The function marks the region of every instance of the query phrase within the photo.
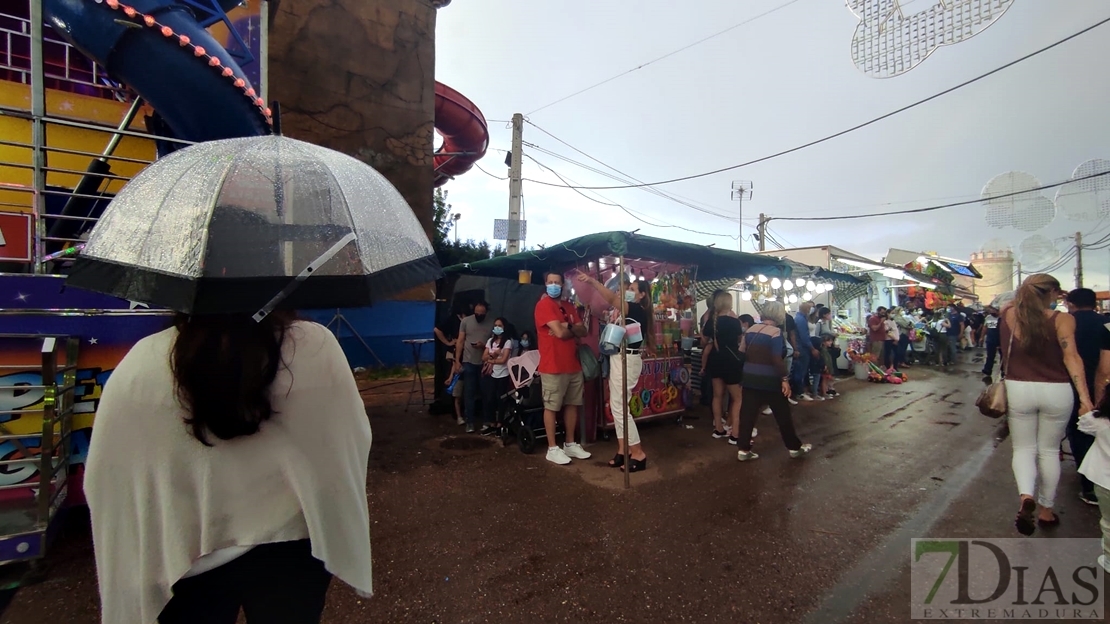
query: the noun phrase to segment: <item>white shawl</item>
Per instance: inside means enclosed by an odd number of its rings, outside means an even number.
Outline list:
[[[194,439],[184,422],[185,414],[176,399],[169,358],[177,330],[172,328],[139,341],[111,374],[100,402],[89,451],[84,484],[90,509],[104,624],[154,624],[171,597],[171,588],[200,557],[221,548],[310,539],[314,556],[324,562],[329,571],[367,597],[372,592],[371,559],[366,484],[371,431],[360,395],[340,346],[328,330],[316,323],[296,322],[287,335],[283,351],[286,364],[273,383],[274,417],[256,434],[224,442],[210,435],[211,448]]]

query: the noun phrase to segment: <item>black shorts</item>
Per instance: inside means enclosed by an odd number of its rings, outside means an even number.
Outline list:
[[[708,365],[708,377],[711,379],[721,379],[727,385],[737,385],[741,383],[742,379],[742,363],[729,354],[721,354],[725,357],[714,357],[718,353],[712,353],[710,357]]]

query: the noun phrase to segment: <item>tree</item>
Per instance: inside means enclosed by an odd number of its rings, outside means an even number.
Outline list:
[[[452,218],[451,205],[447,203],[448,194],[440,188],[436,188],[434,193],[433,218],[433,247],[438,260],[443,267],[464,263],[476,262],[494,257],[506,255],[505,249],[499,244],[491,248],[488,242],[484,241],[477,242],[471,238],[461,242],[452,241],[450,237],[450,228],[456,225]]]

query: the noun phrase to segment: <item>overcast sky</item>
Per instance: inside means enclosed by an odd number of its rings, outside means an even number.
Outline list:
[[[940,48],[914,70],[889,80],[867,77],[851,62],[850,45],[858,20],[842,0],[801,0],[721,36],[535,113],[544,105],[788,2],[784,0],[700,0],[679,6],[671,0],[458,0],[438,12],[436,78],[471,98],[490,120],[491,150],[479,165],[495,176],[505,176],[504,157],[512,137],[505,121],[519,111],[540,127],[586,153],[643,181],[656,181],[724,167],[800,145],[873,118],[974,77],[1067,36],[1110,15],[1106,0],[1018,0],[986,31],[959,44]],[[1110,156],[1110,85],[1104,65],[1110,54],[1110,23],[1043,54],[937,100],[827,143],[743,169],[658,187],[732,219],[718,218],[638,189],[597,191],[596,199],[621,204],[651,223],[681,226],[704,234],[648,225],[615,208],[594,203],[574,191],[524,182],[524,203],[529,245],[553,243],[592,232],[627,228],[666,238],[736,248],[738,204],[729,199],[733,180],[751,180],[755,196],[743,206],[745,237],[752,235],[758,212],[774,217],[838,215],[911,208],[976,198],[990,179],[1009,170],[1027,172],[1046,184],[1067,180],[1080,162]],[[987,227],[984,208],[979,204],[923,214],[840,221],[771,223],[772,234],[787,247],[832,244],[879,260],[890,246],[963,258],[992,240],[1018,247],[1032,232]],[[493,219],[508,215],[508,183],[475,170],[447,184],[462,238],[492,239]],[[571,181],[591,187],[618,183],[527,147],[525,152]],[[1110,233],[1110,222],[1073,222],[1060,215],[1039,233],[1053,240],[1082,230],[1089,241]],[[1085,285],[1108,288],[1110,249],[1085,252]],[[523,139],[574,160],[598,165],[527,124]],[[526,158],[523,177],[560,184],[556,176]],[[1074,284],[1071,263],[1055,273],[1067,288]],[[906,11],[927,7],[933,0],[913,0]]]

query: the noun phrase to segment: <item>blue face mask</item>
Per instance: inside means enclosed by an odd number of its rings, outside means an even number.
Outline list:
[[[562,291],[562,284],[547,284],[546,289],[547,295],[552,298],[560,298]]]
[[[497,335],[498,336],[504,333],[504,327],[495,326],[492,330],[493,335]]]
[[[625,301],[629,303],[635,302],[637,293],[631,290],[625,290]]]
[[[1058,303],[1056,302],[1052,302],[1050,305],[1050,310],[1056,310],[1058,306]]]
[[[520,341],[521,346],[524,347],[529,347],[530,345],[530,341],[526,339]]]

